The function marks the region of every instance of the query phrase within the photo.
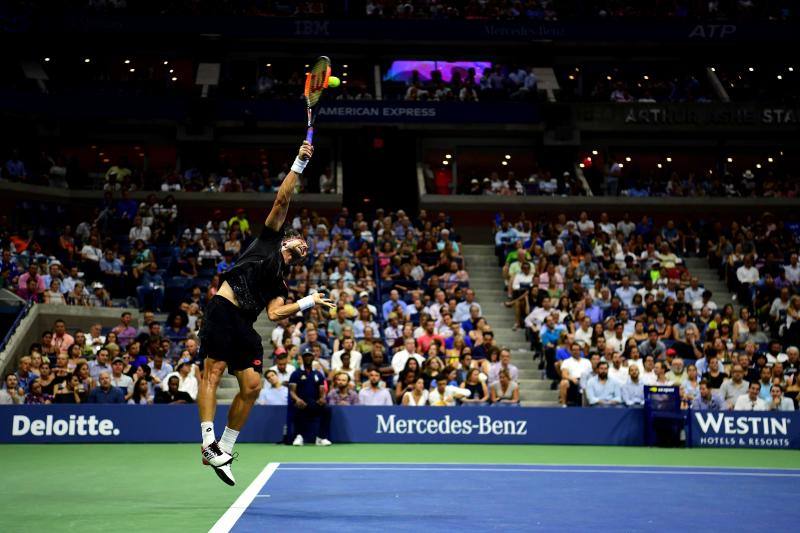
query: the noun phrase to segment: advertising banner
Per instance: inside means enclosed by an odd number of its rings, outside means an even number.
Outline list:
[[[800,449],[800,413],[790,412],[704,412],[690,413],[690,424],[691,446],[696,447],[763,448],[792,449]]]

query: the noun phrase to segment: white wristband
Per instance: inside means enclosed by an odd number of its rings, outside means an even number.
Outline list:
[[[311,295],[302,298],[297,302],[299,306],[301,312],[315,306],[314,297]]]
[[[308,160],[303,160],[298,157],[297,156],[291,168],[291,170],[298,174],[302,174],[304,170],[308,163]]]

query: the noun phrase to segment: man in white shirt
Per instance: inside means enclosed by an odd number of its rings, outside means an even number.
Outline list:
[[[550,298],[545,297],[542,301],[541,307],[537,307],[524,319],[525,326],[535,332],[538,332],[551,310],[551,302]]]
[[[768,406],[764,400],[759,397],[759,395],[761,388],[759,382],[755,381],[749,385],[747,394],[738,397],[734,405],[734,411],[768,411]]]
[[[151,231],[148,226],[144,226],[141,216],[137,215],[134,219],[134,224],[131,228],[129,232],[129,241],[132,243],[140,239],[147,243],[148,243],[151,237]]]
[[[690,287],[686,288],[684,292],[686,301],[691,304],[693,304],[701,299],[704,289],[699,286],[699,280],[697,277],[693,277],[690,282]]]
[[[368,382],[364,384],[358,396],[359,400],[359,405],[374,406],[389,406],[393,405],[392,399],[388,389],[383,384],[380,373],[375,367],[371,367],[368,371]]]
[[[608,377],[621,385],[626,384],[629,380],[629,368],[623,364],[623,359],[620,352],[614,351],[611,358],[611,364],[608,370]]]
[[[644,358],[644,362],[643,364],[644,370],[641,375],[641,380],[643,384],[648,386],[656,384],[657,378],[654,370],[655,366],[655,362],[652,355],[649,355]]]
[[[340,369],[342,366],[342,356],[345,352],[350,354],[350,366],[355,369],[359,369],[361,365],[362,355],[361,353],[354,349],[354,340],[351,336],[343,339],[342,344],[342,349],[333,353],[331,361],[331,368],[336,369]]]
[[[559,385],[559,403],[563,406],[567,406],[567,401],[571,389],[573,397],[578,394],[581,376],[592,371],[592,366],[590,361],[581,355],[581,345],[574,341],[570,347],[571,357],[563,361],[560,366],[562,378]]]
[[[111,382],[113,386],[119,387],[125,395],[125,402],[132,397],[134,384],[132,378],[123,372],[125,364],[124,360],[120,357],[115,357],[112,362]]]
[[[92,236],[89,243],[85,244],[82,248],[80,253],[84,261],[90,261],[96,265],[99,265],[99,262],[102,257],[102,251],[99,247],[98,239],[96,236]]]
[[[752,292],[752,288],[760,281],[760,275],[758,269],[753,266],[753,257],[749,255],[744,258],[744,263],[736,271],[736,275],[738,280],[746,290],[750,293]]]
[[[268,369],[275,372],[279,379],[280,383],[287,384],[292,374],[296,369],[294,366],[288,363],[288,353],[284,352],[276,356],[276,364]]]
[[[800,285],[800,265],[798,261],[798,254],[795,253],[790,256],[790,260],[788,265],[784,265],[784,279],[788,282],[794,285]]]
[[[466,389],[447,384],[449,379],[444,374],[440,374],[437,378],[437,386],[429,395],[429,404],[432,406],[455,406],[460,399],[471,397],[471,391]]]
[[[574,332],[574,340],[584,346],[587,351],[590,346],[591,348],[593,332],[591,322],[591,317],[585,316],[581,322],[580,327]]]
[[[424,357],[416,353],[416,341],[412,338],[407,338],[404,342],[404,349],[396,352],[390,361],[395,373],[395,379],[399,376],[400,372],[404,369],[407,362],[410,358],[416,359],[420,366],[420,368],[424,361]]]
[[[178,390],[185,392],[194,400],[196,400],[199,386],[198,381],[193,370],[193,364],[189,362],[181,362],[177,367],[177,371],[167,375],[164,381],[167,383],[172,376],[177,376],[179,379],[179,386]]]
[[[628,213],[625,213],[622,220],[618,222],[616,226],[618,231],[622,232],[626,239],[632,234],[636,227],[636,224],[631,221]]]

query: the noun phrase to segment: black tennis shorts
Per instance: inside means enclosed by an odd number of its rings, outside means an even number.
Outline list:
[[[203,326],[199,334],[201,343],[200,350],[202,358],[209,357],[215,360],[226,361],[229,374],[252,367],[260,375],[263,365],[263,350],[261,337],[253,328],[254,320],[250,314],[244,312],[228,300],[216,294],[209,302],[206,308]]]

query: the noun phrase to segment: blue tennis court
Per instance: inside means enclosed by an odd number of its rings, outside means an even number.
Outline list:
[[[270,463],[225,514],[211,531],[261,532],[269,529],[287,531],[344,531],[359,532],[460,529],[506,531],[603,531],[702,530],[754,531],[767,527],[779,531],[796,529],[800,515],[800,470],[713,468],[458,464],[422,464]]]

